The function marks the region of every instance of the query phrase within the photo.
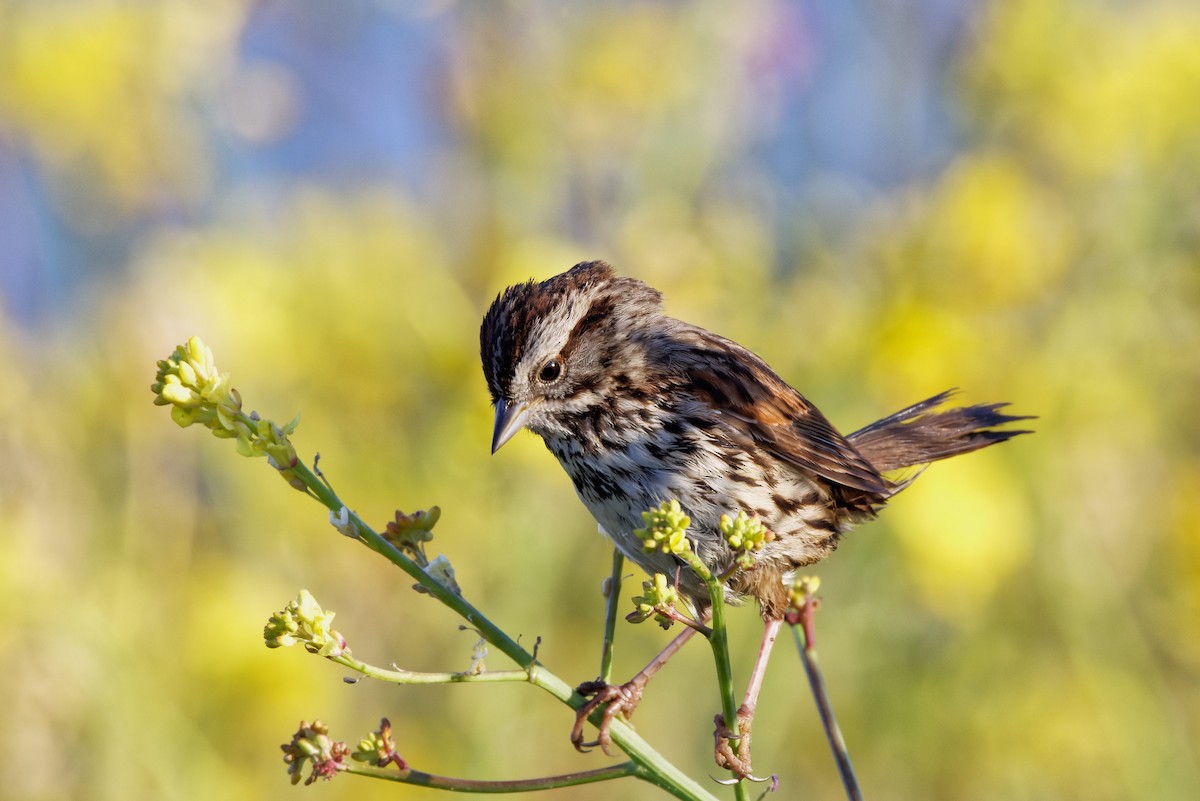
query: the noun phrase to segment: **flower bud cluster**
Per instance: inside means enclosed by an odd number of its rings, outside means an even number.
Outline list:
[[[719,527],[721,534],[732,549],[737,552],[737,563],[743,568],[748,568],[753,565],[756,553],[760,551],[766,543],[771,541],[776,537],[759,519],[748,517],[744,510],[740,510],[735,518],[723,514],[720,519]]]
[[[382,718],[379,730],[372,732],[359,742],[357,749],[349,755],[354,761],[367,763],[379,767],[386,767],[390,764],[394,764],[402,771],[409,769],[406,763],[396,752],[396,748],[392,733],[390,722],[387,718]]]
[[[643,582],[643,595],[632,598],[636,609],[625,618],[631,623],[641,623],[653,616],[658,624],[664,629],[668,629],[675,620],[675,610],[680,597],[675,586],[669,583],[665,575],[657,572],[651,580]]]
[[[387,522],[381,537],[408,555],[424,567],[428,562],[424,552],[424,544],[431,541],[433,537],[432,530],[440,518],[440,507],[434,506],[427,510],[419,510],[410,514],[405,514],[398,510],[395,513],[395,520]]]
[[[350,754],[350,748],[343,742],[335,741],[329,736],[327,727],[320,720],[315,720],[310,724],[306,721],[301,721],[299,728],[290,741],[281,746],[292,784],[300,783],[306,763],[311,763],[312,772],[303,782],[307,785],[314,783],[319,777],[329,781],[339,771],[346,769],[345,760]]]
[[[658,508],[640,512],[646,527],[633,530],[634,535],[642,541],[644,550],[648,552],[658,551],[678,555],[691,550],[691,544],[685,535],[691,520],[683,511],[677,499],[662,503]]]
[[[255,412],[244,413],[240,394],[230,385],[229,374],[217,372],[211,349],[194,335],[183,345],[177,347],[167,359],[159,361],[155,382],[151,387],[156,405],[171,406],[171,418],[183,428],[197,423],[209,428],[217,438],[237,440],[237,451],[245,457],[264,456],[294,484],[294,477],[289,473],[297,464],[297,454],[288,437],[299,424],[298,416],[283,427],[262,418]]]
[[[801,576],[795,578],[788,589],[788,607],[794,610],[801,610],[810,598],[814,597],[820,585],[820,578],[816,576]]]
[[[336,613],[324,611],[307,590],[301,590],[296,600],[292,601],[281,611],[272,615],[264,629],[265,644],[271,648],[286,647],[301,643],[310,652],[327,657],[334,657],[351,654],[344,635],[332,628],[332,621]]]

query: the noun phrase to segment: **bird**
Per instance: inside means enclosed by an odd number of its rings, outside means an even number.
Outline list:
[[[586,261],[546,280],[520,283],[503,290],[488,308],[479,331],[482,367],[495,415],[491,445],[493,454],[524,428],[539,436],[569,476],[578,496],[618,551],[648,573],[673,577],[679,592],[701,615],[710,603],[707,585],[674,554],[644,548],[637,530],[643,526],[642,512],[676,500],[691,522],[686,534],[694,551],[714,575],[726,575],[725,601],[756,600],[769,632],[787,613],[789,578],[799,569],[829,556],[849,529],[872,518],[916,477],[910,469],[1000,443],[1028,431],[1005,426],[1028,417],[1005,414],[1005,403],[944,407],[954,391],[944,391],[843,436],[814,405],[751,350],[706,329],[664,314],[662,293],[642,281],[619,275],[604,261]],[[773,535],[746,570],[735,566],[736,554],[719,532],[720,516],[740,512],[761,522]],[[641,686],[626,692],[631,707]],[[619,702],[620,691],[602,696]]]

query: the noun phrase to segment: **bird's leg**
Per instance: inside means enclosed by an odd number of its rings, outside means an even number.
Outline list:
[[[765,623],[764,633],[743,702],[737,713],[736,728],[730,727],[720,713],[714,719],[716,727],[714,733],[715,746],[714,755],[716,763],[721,767],[726,768],[743,778],[752,778],[751,727],[768,662],[783,621],[779,619],[768,619]],[[736,739],[736,752],[730,743]]]
[[[583,696],[592,696],[590,700],[579,709],[571,734],[571,741],[577,750],[583,752],[597,745],[608,755],[613,755],[610,749],[611,741],[608,730],[614,717],[622,711],[627,719],[631,715],[639,702],[645,685],[688,640],[698,632],[696,628],[686,627],[664,649],[630,680],[621,686],[611,685],[604,681],[585,682],[576,689]],[[590,742],[583,742],[583,726],[591,714],[604,705],[603,717],[598,727],[597,740]]]

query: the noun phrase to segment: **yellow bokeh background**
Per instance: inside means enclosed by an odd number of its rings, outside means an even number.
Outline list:
[[[561,470],[532,435],[489,455],[491,415],[478,363],[478,321],[501,287],[599,257],[665,291],[668,311],[753,347],[847,431],[951,386],[968,402],[1005,400],[1038,417],[1035,435],[933,467],[821,566],[820,652],[837,711],[867,798],[1192,799],[1200,785],[1200,43],[1200,14],[1190,2],[1092,3],[1061,0],[978,3],[937,80],[955,115],[953,148],[898,182],[855,180],[827,169],[791,187],[755,154],[789,132],[778,79],[760,76],[763,43],[804,5],[778,2],[588,5],[357,2],[341,15],[309,9],[287,23],[325,47],[344,46],[368,17],[441,37],[440,69],[409,77],[436,112],[436,134],[418,148],[429,182],[418,187],[402,173],[260,168],[235,181],[228,165],[252,162],[313,115],[314,78],[244,44],[271,31],[284,4],[1,0],[0,5],[0,180],[7,231],[34,230],[29,251],[0,244],[0,462],[0,649],[5,797],[37,800],[133,798],[427,798],[431,791],[344,776],[315,788],[289,788],[278,748],[302,718],[319,717],[352,742],[389,716],[403,756],[420,770],[476,778],[514,778],[598,767],[605,759],[569,748],[569,711],[526,685],[406,687],[342,683],[340,669],[298,651],[263,648],[261,626],[303,586],[332,610],[359,658],[419,670],[465,670],[475,638],[396,570],[334,532],[321,508],[289,490],[263,462],[238,458],[230,444],[175,425],[150,399],[155,362],[193,333],[203,337],[250,407],[281,422],[303,413],[294,441],[362,517],[381,526],[398,509],[443,508],[432,552],[447,554],[468,597],[572,683],[595,676],[608,552]],[[783,797],[837,798],[841,791],[795,653],[777,652],[755,734],[755,768],[781,776]],[[637,730],[697,779],[711,774],[712,658],[694,645],[648,690]],[[664,640],[657,627],[620,625],[617,673],[631,674]],[[755,610],[732,611],[736,675],[744,681],[759,634]],[[651,787],[630,783],[555,791],[555,799],[662,798]]]

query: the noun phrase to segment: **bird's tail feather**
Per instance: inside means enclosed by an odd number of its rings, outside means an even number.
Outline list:
[[[919,465],[980,449],[1031,431],[1022,429],[997,430],[998,426],[1034,418],[1001,413],[1006,403],[981,404],[936,411],[956,390],[948,390],[877,421],[849,435],[847,440],[881,473]]]

